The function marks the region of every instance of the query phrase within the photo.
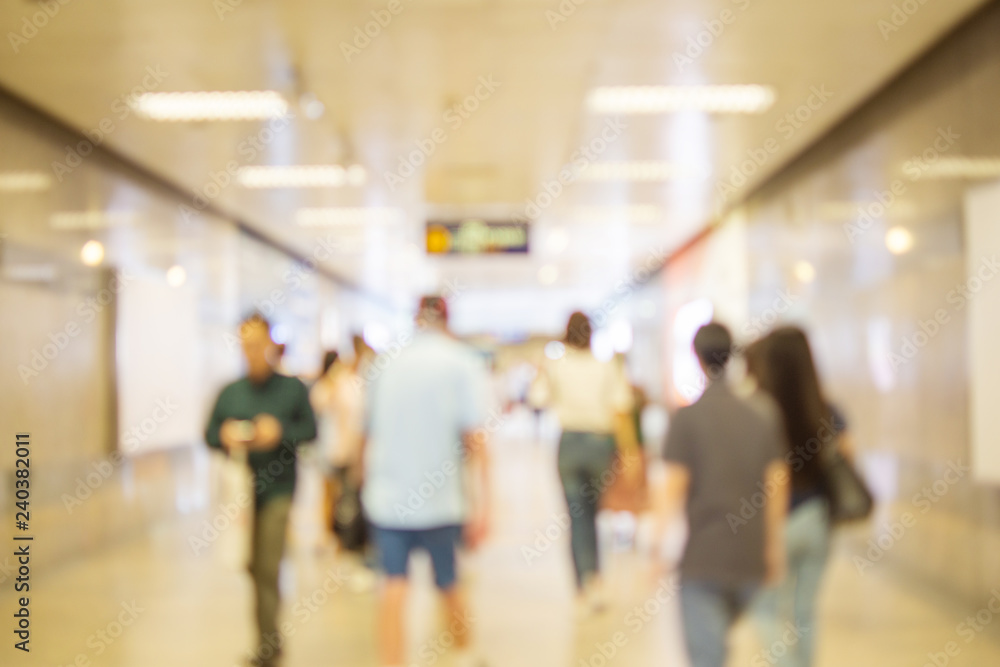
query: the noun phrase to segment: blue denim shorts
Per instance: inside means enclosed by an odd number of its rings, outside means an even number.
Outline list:
[[[462,527],[458,525],[449,525],[435,528],[414,530],[410,529],[392,529],[373,526],[375,543],[381,568],[388,577],[407,577],[409,554],[416,549],[424,549],[429,553],[435,574],[435,585],[442,590],[450,588],[456,583],[456,552],[462,533]]]

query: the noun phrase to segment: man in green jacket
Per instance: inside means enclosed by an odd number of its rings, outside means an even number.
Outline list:
[[[207,445],[231,453],[244,450],[254,479],[255,513],[249,570],[254,582],[258,641],[251,664],[267,667],[275,664],[284,642],[276,624],[280,600],[278,584],[279,566],[284,553],[287,526],[296,482],[296,461],[297,445],[316,438],[316,425],[307,389],[299,379],[278,374],[274,368],[278,360],[268,321],[255,314],[241,323],[240,338],[247,365],[247,375],[222,389],[214,406],[205,434]]]

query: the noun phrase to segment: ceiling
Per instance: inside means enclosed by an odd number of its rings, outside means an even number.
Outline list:
[[[474,290],[539,288],[539,268],[549,264],[550,289],[606,291],[642,261],[680,245],[720,214],[717,185],[764,145],[777,146],[728,202],[733,204],[833,126],[984,1],[927,2],[890,33],[895,0],[698,0],[556,2],[545,0],[399,0],[399,14],[386,21],[387,2],[223,0],[171,0],[66,2],[33,34],[23,26],[44,4],[20,0],[0,5],[0,32],[8,37],[0,52],[0,85],[79,130],[93,130],[110,118],[114,128],[101,142],[187,192],[201,192],[227,164],[317,164],[361,162],[370,173],[366,186],[331,190],[249,190],[230,183],[212,203],[268,236],[307,254],[333,230],[343,241],[326,267],[371,290],[397,298],[456,280]],[[765,114],[715,117],[696,112],[621,117],[625,127],[598,160],[667,160],[704,170],[708,177],[654,184],[575,182],[536,216],[529,257],[429,258],[422,252],[424,219],[438,210],[523,212],[580,147],[598,136],[610,118],[588,113],[584,98],[594,86],[653,84],[734,84],[773,85],[778,100]],[[240,146],[261,132],[260,122],[158,123],[123,114],[121,100],[143,85],[153,91],[278,90],[293,104],[294,120],[251,158]],[[400,222],[331,230],[297,227],[295,210],[320,206],[393,206],[405,212]],[[447,137],[412,176],[389,184],[385,176],[438,127]],[[459,124],[445,112],[478,89],[482,98]],[[323,116],[310,120],[297,103],[309,92],[325,105]],[[108,207],[112,198],[86,193],[61,207]],[[149,225],[176,223],[180,210],[148,211]],[[379,16],[385,23],[367,45],[354,37]],[[630,220],[624,205],[643,206],[653,214]],[[793,125],[781,120],[795,111],[808,118]],[[815,90],[829,91],[829,99],[819,103]],[[60,187],[73,188],[72,173]],[[31,36],[12,42],[9,33]]]

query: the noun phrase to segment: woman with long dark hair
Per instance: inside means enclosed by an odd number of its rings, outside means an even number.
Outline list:
[[[611,361],[603,362],[595,358],[590,349],[592,330],[589,318],[583,312],[574,312],[569,319],[564,340],[565,352],[561,358],[544,363],[529,393],[529,400],[533,405],[550,407],[555,411],[562,429],[558,452],[558,468],[569,512],[571,547],[581,614],[599,611],[605,607],[600,584],[596,519],[599,502],[604,489],[613,479],[612,465],[616,449],[616,432],[625,438],[631,425],[632,394],[622,366]]]
[[[782,582],[761,592],[753,607],[765,648],[781,644],[786,650],[776,663],[783,666],[806,667],[812,664],[816,634],[815,610],[817,596],[828,558],[830,539],[830,527],[828,497],[823,465],[825,450],[832,447],[850,450],[844,419],[824,398],[808,340],[802,329],[789,326],[777,329],[747,349],[747,369],[759,388],[771,396],[779,405],[789,448],[786,457],[791,476],[791,506],[786,526],[787,574]],[[787,622],[793,622],[798,636],[793,643],[787,642]]]

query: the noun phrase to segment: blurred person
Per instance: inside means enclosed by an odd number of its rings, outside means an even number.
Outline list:
[[[386,578],[382,587],[379,620],[382,665],[393,667],[404,665],[404,617],[408,588],[408,562],[410,553],[420,548],[429,552],[437,587],[446,607],[446,626],[458,650],[458,665],[484,664],[471,648],[468,611],[456,575],[456,550],[464,535],[465,544],[474,549],[486,535],[489,497],[485,434],[487,377],[474,353],[449,335],[447,304],[441,297],[423,297],[417,315],[418,330],[411,344],[373,378],[370,386],[363,459],[364,467],[363,501]],[[472,472],[470,490],[466,490],[462,473]]]
[[[323,519],[324,527],[331,539],[335,537],[333,533],[334,507],[336,497],[339,493],[336,473],[335,454],[338,442],[336,404],[334,397],[335,379],[333,369],[339,359],[339,353],[333,349],[324,352],[320,374],[310,389],[310,399],[317,422],[317,443],[321,460],[321,471],[324,477],[324,492]]]
[[[358,369],[367,358],[368,348],[360,336],[353,336],[354,357],[349,364],[336,355],[311,391],[311,399],[315,410],[325,428],[321,428],[323,452],[326,469],[326,499],[325,512],[327,527],[336,539],[338,551],[358,557],[351,562],[357,567],[350,582],[354,590],[366,590],[374,584],[374,574],[368,566],[368,532],[361,506],[361,459],[364,413],[364,395]]]
[[[852,448],[843,416],[823,396],[808,340],[804,332],[797,327],[781,327],[747,348],[747,371],[759,389],[773,399],[779,407],[784,431],[787,436],[785,459],[791,466],[791,492],[788,521],[785,531],[787,575],[779,585],[763,590],[754,602],[753,615],[766,649],[776,644],[787,645],[781,656],[775,655],[778,664],[787,667],[807,667],[812,664],[817,633],[815,613],[816,601],[830,549],[830,530],[828,496],[823,467],[823,448],[839,447],[850,457]],[[789,645],[786,637],[790,622],[796,630],[797,640]],[[810,442],[818,443],[819,451],[809,447]]]
[[[284,554],[288,520],[296,483],[297,446],[316,437],[316,424],[307,389],[300,380],[275,372],[278,356],[268,320],[254,314],[240,324],[240,336],[247,372],[245,376],[222,389],[212,410],[205,434],[207,444],[231,454],[244,450],[253,476],[255,501],[249,570],[254,584],[257,636],[250,664],[265,667],[277,664],[284,642],[277,625],[280,600],[278,581],[280,563]]]
[[[777,407],[763,399],[755,405],[736,396],[727,385],[724,373],[731,354],[732,342],[729,331],[719,323],[711,323],[699,328],[692,345],[708,383],[703,394],[693,405],[679,409],[671,420],[664,452],[667,468],[668,507],[675,511],[684,507],[688,522],[688,539],[680,562],[681,610],[685,641],[692,667],[725,667],[728,633],[764,582],[779,582],[784,572],[784,528],[788,499],[788,475],[783,457],[787,448]],[[759,515],[744,516],[744,505],[763,493],[765,500]]]
[[[622,449],[635,449],[635,434],[631,428],[632,391],[621,364],[611,361],[601,362],[591,352],[592,327],[589,319],[583,312],[573,312],[568,320],[565,337],[565,353],[560,359],[543,362],[529,393],[529,400],[535,408],[548,406],[555,411],[562,430],[558,447],[558,470],[570,517],[571,553],[574,567],[578,613],[582,615],[603,610],[606,605],[600,575],[597,523],[598,509],[610,472],[614,480],[626,470],[611,470],[616,452],[616,439]]]

